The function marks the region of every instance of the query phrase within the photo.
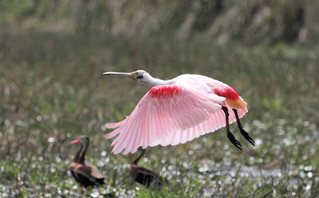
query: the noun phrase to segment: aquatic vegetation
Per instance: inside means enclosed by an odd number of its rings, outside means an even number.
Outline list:
[[[267,47],[259,47],[249,48],[237,45],[220,47],[200,40],[185,42],[172,41],[168,42],[158,39],[132,42],[96,36],[92,38],[84,38],[80,35],[55,35],[33,32],[23,36],[11,34],[0,48],[0,157],[0,197],[34,197],[81,196],[79,187],[71,177],[68,167],[76,150],[68,144],[76,136],[82,134],[89,135],[92,145],[87,161],[96,165],[106,176],[104,186],[93,189],[90,193],[90,197],[101,197],[112,192],[117,196],[159,197],[164,194],[168,197],[208,197],[212,196],[231,197],[261,197],[267,195],[275,197],[308,197],[319,194],[319,160],[317,152],[319,144],[318,115],[319,82],[318,73],[319,49],[294,48],[285,50]],[[251,148],[247,144],[242,151],[236,150],[225,137],[224,129],[204,136],[189,143],[171,147],[155,147],[148,150],[148,154],[138,163],[154,170],[169,180],[169,184],[160,190],[150,190],[133,182],[128,173],[130,161],[127,157],[112,155],[109,141],[102,138],[106,130],[103,126],[105,120],[113,121],[123,119],[132,109],[140,97],[145,92],[145,88],[128,83],[117,83],[118,79],[105,81],[100,72],[107,70],[130,71],[141,67],[137,65],[147,65],[143,68],[163,78],[170,78],[182,73],[201,73],[234,84],[248,102],[250,111],[244,119],[244,127],[256,141],[256,148]],[[244,141],[235,127],[231,125],[234,135]],[[235,75],[237,80],[233,82]]]

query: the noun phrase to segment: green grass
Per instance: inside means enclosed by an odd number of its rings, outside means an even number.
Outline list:
[[[280,45],[252,47],[235,44],[221,47],[204,40],[195,40],[184,42],[162,37],[135,41],[118,38],[109,38],[104,35],[77,35],[43,33],[34,31],[22,32],[7,31],[0,34],[0,159],[0,197],[33,197],[79,196],[79,187],[70,176],[68,167],[77,148],[68,144],[72,139],[81,134],[90,135],[91,143],[87,159],[98,166],[106,176],[106,185],[90,192],[92,197],[114,192],[116,196],[158,197],[315,197],[319,195],[319,160],[317,152],[319,144],[318,120],[319,77],[319,49],[314,47],[304,47]],[[240,152],[230,144],[223,128],[215,133],[206,135],[186,144],[172,147],[155,147],[150,149],[141,164],[155,170],[169,180],[170,184],[159,191],[147,189],[132,182],[128,174],[130,157],[111,154],[110,141],[103,139],[104,130],[100,127],[106,122],[120,120],[130,113],[137,102],[148,89],[129,80],[120,78],[107,78],[100,75],[104,71],[132,71],[139,68],[147,70],[154,76],[162,78],[171,78],[183,73],[199,73],[221,80],[235,87],[248,102],[250,111],[243,119],[244,127],[259,144],[253,149],[239,134],[236,127],[231,128],[243,144],[244,150]]]

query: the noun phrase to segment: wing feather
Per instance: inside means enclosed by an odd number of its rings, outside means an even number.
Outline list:
[[[159,91],[168,86],[160,85],[152,88],[146,93],[129,116],[123,121],[106,125],[109,128],[117,128],[104,137],[108,139],[116,137],[112,144],[113,148],[112,152],[116,154],[119,153],[127,154],[135,151],[140,147],[145,148],[149,146],[164,145],[175,145],[180,143],[184,143],[207,133],[212,132],[224,126],[225,126],[225,118],[221,109],[221,105],[226,99],[211,93],[201,92],[196,89],[191,89],[178,85],[170,85],[176,92],[169,93],[161,96]],[[246,107],[244,110],[240,109],[238,111],[240,118],[247,112]],[[230,116],[230,124],[236,120],[233,112]],[[156,89],[157,93],[152,95],[153,89]]]

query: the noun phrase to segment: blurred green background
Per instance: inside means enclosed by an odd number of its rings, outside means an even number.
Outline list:
[[[81,197],[80,189],[67,170],[77,149],[68,143],[80,134],[89,134],[91,141],[87,160],[99,167],[106,176],[106,185],[92,190],[89,196],[98,198],[110,192],[122,197],[319,197],[319,160],[317,152],[319,144],[319,116],[318,112],[319,54],[318,40],[319,32],[319,2],[314,0],[297,1],[247,0],[240,1],[228,0],[164,1],[92,0],[53,0],[49,1],[31,0],[1,0],[0,6],[0,197]],[[135,156],[112,155],[110,142],[102,137],[107,131],[102,127],[105,122],[121,120],[129,114],[148,88],[122,78],[107,78],[100,75],[105,71],[131,71],[144,68],[156,77],[168,79],[184,73],[194,73],[206,75],[234,86],[249,104],[249,113],[241,120],[257,144],[254,148],[248,145],[233,125],[231,129],[243,144],[244,150],[240,152],[227,140],[224,128],[183,145],[151,148],[140,164],[158,172],[171,182],[161,190],[150,190],[132,182],[128,173],[130,159]]]

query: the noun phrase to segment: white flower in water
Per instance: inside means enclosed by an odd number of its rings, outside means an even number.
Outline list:
[[[49,143],[51,143],[55,142],[55,138],[53,137],[49,137],[48,140]]]

